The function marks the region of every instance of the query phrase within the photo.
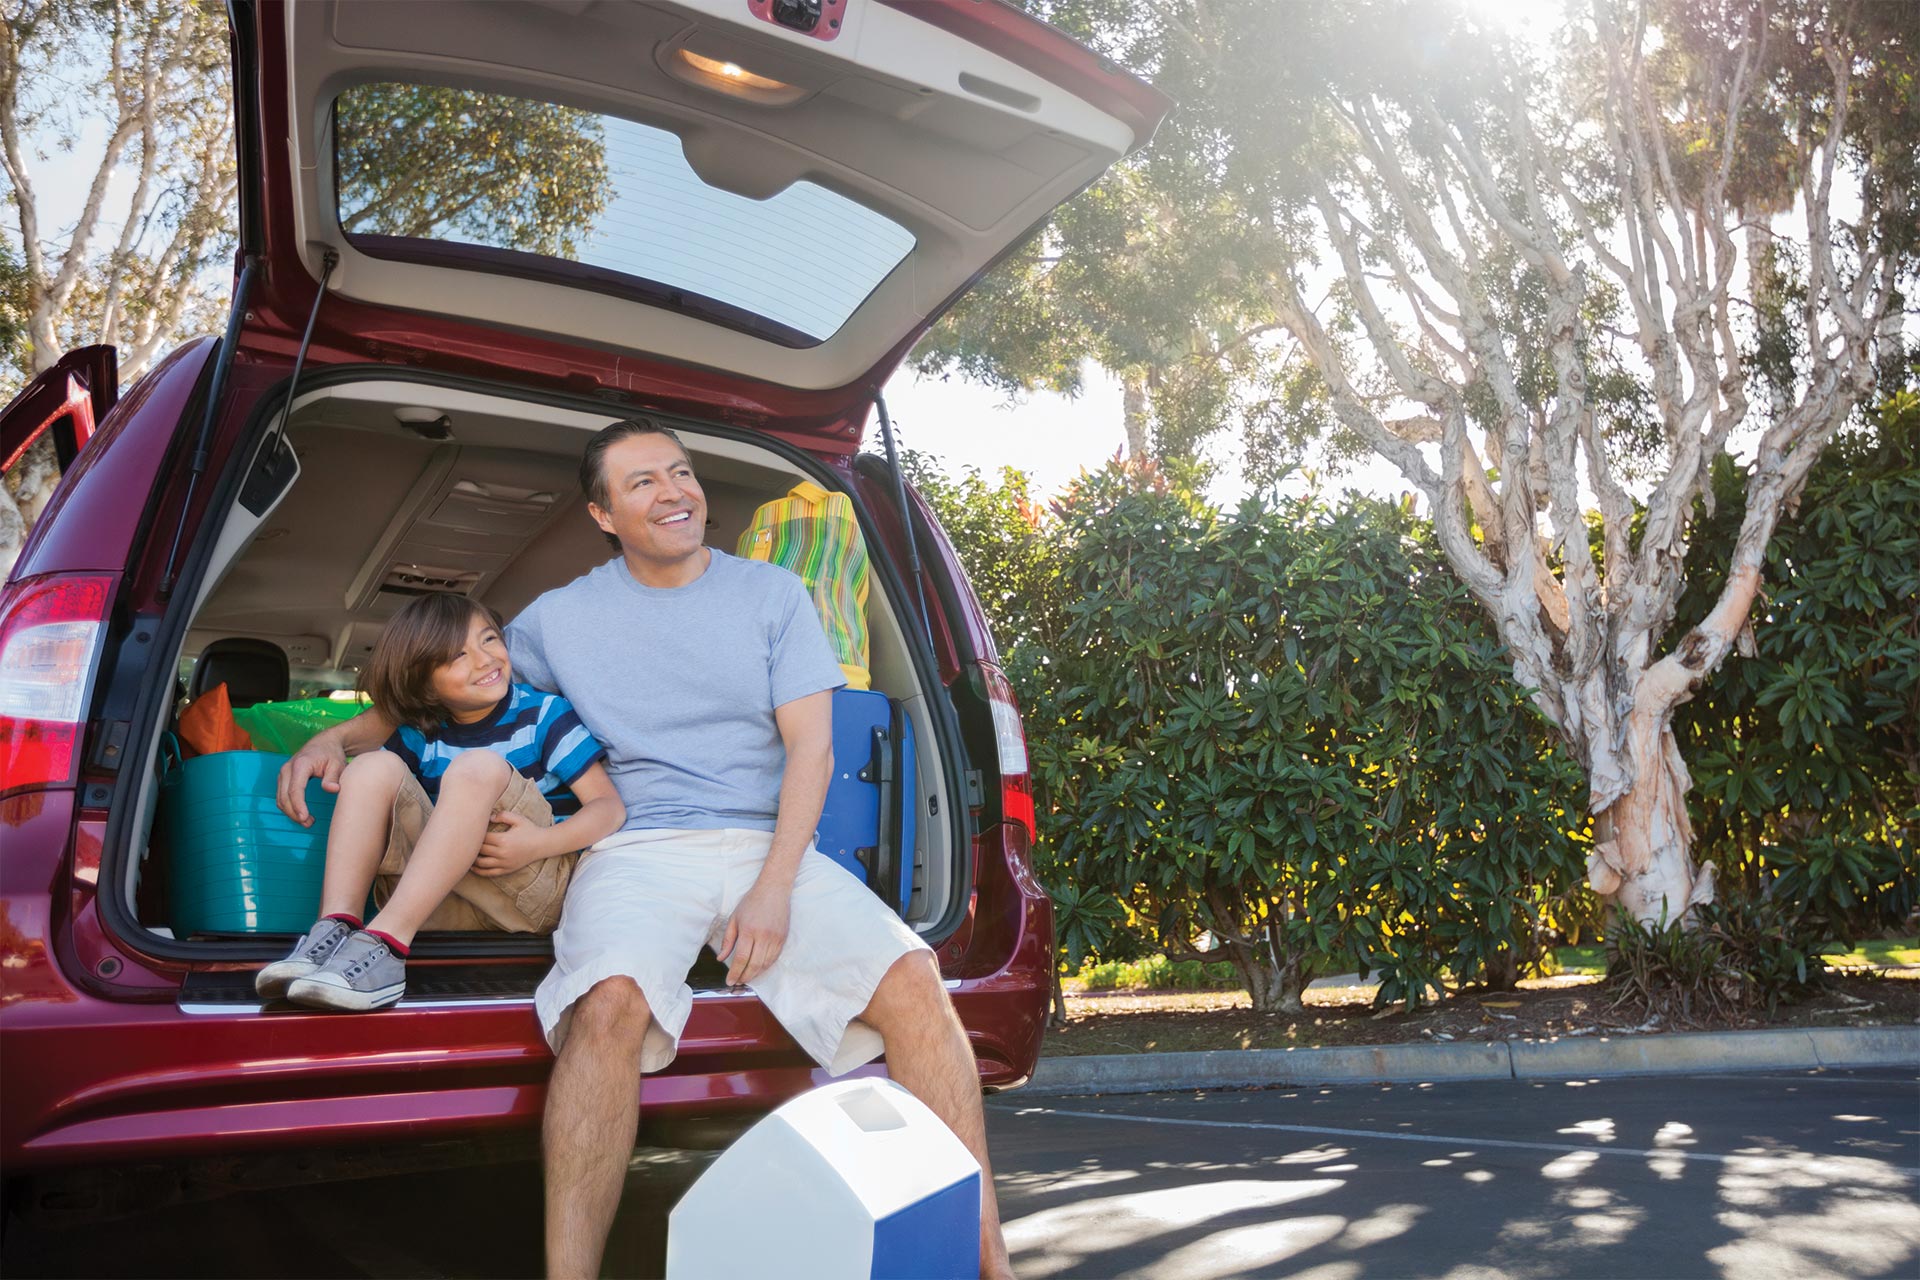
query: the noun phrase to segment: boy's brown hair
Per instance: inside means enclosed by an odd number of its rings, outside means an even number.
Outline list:
[[[432,672],[457,656],[465,647],[470,624],[476,615],[484,618],[498,631],[504,626],[498,614],[486,604],[455,593],[439,592],[419,595],[402,607],[384,628],[359,679],[359,688],[387,718],[426,732],[450,720],[451,713],[432,692]]]

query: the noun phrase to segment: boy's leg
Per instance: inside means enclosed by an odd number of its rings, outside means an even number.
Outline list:
[[[440,778],[437,802],[407,861],[405,871],[388,900],[366,927],[395,939],[404,947],[410,944],[421,925],[471,867],[478,854],[494,807],[514,773],[505,759],[492,751],[474,750],[459,755]]]
[[[329,829],[319,916],[346,915],[359,919],[389,839],[389,827],[396,796],[412,777],[400,757],[383,749],[357,756],[346,767]]]
[[[473,870],[456,882],[450,896],[423,922],[422,929],[486,929],[517,933],[550,932],[558,925],[560,911],[577,855],[567,854],[538,859],[504,875],[488,876]],[[515,770],[494,806],[496,811],[516,813],[538,827],[547,828],[556,825],[551,805],[532,781]]]

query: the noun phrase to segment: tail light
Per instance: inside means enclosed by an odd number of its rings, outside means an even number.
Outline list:
[[[1010,683],[998,668],[983,664],[981,669],[991,710],[1002,791],[1002,812],[1006,820],[1020,823],[1026,830],[1030,845],[1035,838],[1036,819],[1029,764],[1023,725]]]
[[[0,599],[0,797],[24,789],[71,785],[75,778],[78,746],[111,593],[112,578],[92,575],[55,575],[15,584]]]

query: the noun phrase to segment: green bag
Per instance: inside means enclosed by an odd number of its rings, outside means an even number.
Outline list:
[[[233,710],[234,721],[249,734],[255,751],[293,755],[315,735],[364,711],[370,703],[359,697],[349,700],[318,697],[288,701],[261,703]]]

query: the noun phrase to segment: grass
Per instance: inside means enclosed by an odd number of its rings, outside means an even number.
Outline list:
[[[1086,991],[1140,990],[1205,990],[1238,988],[1239,980],[1232,965],[1227,962],[1206,963],[1190,960],[1173,961],[1164,955],[1155,955],[1138,961],[1110,961],[1084,966],[1079,974],[1067,979],[1068,988]]]
[[[1831,955],[1825,958],[1830,966],[1841,968],[1877,968],[1920,965],[1920,939],[1878,939],[1865,942],[1848,952]]]
[[[1605,946],[1598,944],[1589,945],[1565,946],[1553,949],[1552,953],[1558,963],[1558,971],[1564,973],[1596,975],[1604,975],[1606,967]]]
[[[1087,965],[1064,981],[1068,992],[1238,990],[1239,979],[1231,963],[1171,960],[1162,954],[1135,961],[1109,961]],[[1848,952],[1827,956],[1828,965],[1843,969],[1875,969],[1896,966],[1920,966],[1920,938],[1869,940]],[[1599,944],[1557,947],[1552,953],[1558,965],[1552,971],[1570,975],[1602,976],[1606,968],[1605,946]]]

